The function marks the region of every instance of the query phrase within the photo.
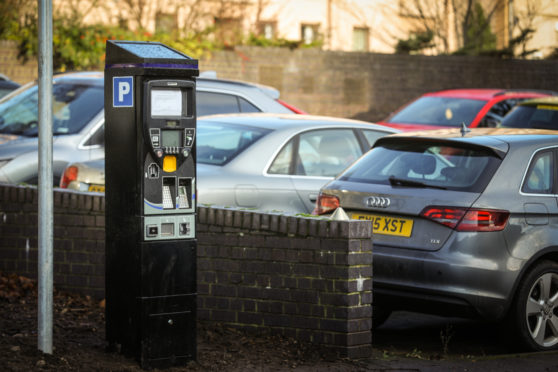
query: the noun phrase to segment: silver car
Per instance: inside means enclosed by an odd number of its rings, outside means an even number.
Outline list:
[[[506,320],[522,345],[533,350],[545,350],[558,348],[558,150],[558,132],[512,129],[475,129],[471,132],[448,129],[439,131],[389,136],[377,141],[375,147],[321,190],[315,214],[329,213],[340,206],[350,219],[370,220],[374,233],[374,306],[373,325],[379,326],[393,310],[421,311],[451,316],[476,316],[491,320]]]
[[[253,114],[207,116],[197,121],[197,190],[198,204],[218,205],[290,213],[311,213],[320,188],[370,148],[378,138],[398,131],[391,128],[353,120],[305,115]],[[63,180],[68,188],[86,191],[104,191],[104,162],[87,162],[69,165],[64,174]]]
[[[104,158],[104,80],[102,72],[81,72],[55,75],[53,86],[53,162],[54,182],[58,186],[61,175],[69,162],[82,162]],[[36,183],[38,175],[38,104],[37,83],[31,83],[24,88],[0,101],[0,182],[11,183],[25,182]],[[300,113],[303,112],[279,100],[279,92],[273,88],[255,84],[220,79],[200,78],[197,81],[196,103],[198,116],[221,113],[252,112]]]
[[[390,128],[369,123],[345,119],[305,115],[287,115],[265,114],[243,115],[210,116],[198,122],[197,157],[198,203],[246,208],[287,213],[311,213],[320,188],[369,149],[377,139],[397,131]]]

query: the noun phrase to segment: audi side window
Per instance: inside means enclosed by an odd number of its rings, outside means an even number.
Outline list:
[[[553,179],[554,161],[553,152],[549,151],[545,151],[537,154],[531,163],[521,190],[525,193],[542,194],[551,194],[553,191]]]

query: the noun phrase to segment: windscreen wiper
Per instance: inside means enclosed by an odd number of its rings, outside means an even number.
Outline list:
[[[399,178],[393,177],[395,176],[390,176],[388,179],[391,185],[394,186],[409,186],[411,187],[430,188],[446,190],[447,188],[442,186],[434,185],[427,184],[422,182],[405,179]]]

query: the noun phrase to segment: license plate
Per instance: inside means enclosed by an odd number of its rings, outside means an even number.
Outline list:
[[[376,215],[366,214],[353,214],[351,219],[364,220],[368,220],[372,221],[373,233],[378,234],[399,236],[406,237],[410,237],[412,232],[413,223],[413,219],[408,219]]]
[[[89,191],[92,192],[105,192],[105,186],[97,185],[90,185],[89,187]]]

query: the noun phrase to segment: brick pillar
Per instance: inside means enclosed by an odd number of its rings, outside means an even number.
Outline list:
[[[371,350],[372,250],[371,225],[364,221],[332,221],[321,219],[257,213],[236,210],[200,207],[198,229],[198,315],[201,320],[222,322],[234,327],[265,332],[269,331],[320,345],[342,357],[356,358],[370,356]]]

